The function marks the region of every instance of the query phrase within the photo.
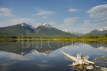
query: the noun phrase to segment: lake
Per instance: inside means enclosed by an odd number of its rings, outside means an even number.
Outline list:
[[[81,54],[83,56],[89,56],[90,58],[88,59],[93,60],[96,58],[98,58],[103,56],[106,58],[104,59],[100,59],[96,61],[98,61],[98,65],[107,67],[107,64],[105,64],[107,60],[106,61],[107,53],[107,44],[95,43],[89,43],[73,42],[64,42],[48,41],[37,41],[33,42],[35,41],[28,42],[30,41],[23,42],[25,41],[21,41],[17,42],[1,42],[0,45],[0,71],[74,71],[71,69],[73,68],[68,65],[72,63],[73,62],[69,60],[60,52],[63,51],[71,55],[76,56],[77,54]]]

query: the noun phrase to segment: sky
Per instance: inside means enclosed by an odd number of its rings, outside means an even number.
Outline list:
[[[34,26],[35,27],[36,27],[41,24],[46,23],[47,23],[59,29],[67,31],[72,32],[86,33],[91,31],[95,29],[102,28],[103,28],[107,27],[107,0],[0,0],[0,27],[4,27],[18,24],[22,23],[26,23]]]

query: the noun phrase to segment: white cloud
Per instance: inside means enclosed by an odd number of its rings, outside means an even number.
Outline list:
[[[79,31],[88,32],[89,32],[95,29],[95,25],[97,24],[92,24],[91,20],[84,20],[82,25],[81,26],[81,30]]]
[[[40,16],[44,19],[47,19],[49,17],[47,16]]]
[[[64,23],[73,24],[77,21],[78,17],[71,17],[64,19]]]
[[[89,25],[91,24],[91,21],[89,20],[84,20],[84,24]]]
[[[8,8],[0,8],[0,16],[14,16],[10,9]]]
[[[0,21],[0,27],[3,27],[13,25],[24,23],[28,23],[28,24],[33,22],[33,20],[28,18],[13,18],[15,19],[11,19]]]
[[[93,30],[94,28],[95,30],[95,24],[91,24],[91,20],[85,19],[87,20],[83,20],[80,24],[80,22],[73,25],[68,24],[70,25],[66,25],[67,27],[67,29],[71,30],[73,32],[83,33],[87,33]]]
[[[94,22],[99,23],[103,25],[106,24],[107,26],[107,4],[103,4],[105,5],[99,5],[92,8],[87,12],[89,13],[91,20],[92,18]]]
[[[77,9],[71,8],[68,9],[69,12],[73,12],[77,11]]]
[[[41,16],[53,14],[56,13],[54,11],[46,10],[41,10],[37,11],[36,15]]]

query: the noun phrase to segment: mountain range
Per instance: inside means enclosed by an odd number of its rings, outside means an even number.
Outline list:
[[[65,32],[56,28],[51,26],[52,25],[46,24],[39,25],[37,28],[32,27],[32,26],[25,23],[21,23],[23,24],[11,25],[13,26],[4,27],[0,28],[0,36],[7,36],[5,35],[12,36],[22,36],[20,35],[27,36],[35,36],[33,37],[38,36],[45,36],[49,37],[52,36],[50,37],[55,36],[75,36],[75,35],[68,32]]]
[[[103,35],[107,34],[107,28],[99,28],[101,29],[96,29],[92,31],[89,33],[87,34],[94,35]]]
[[[42,24],[36,27],[36,28],[31,25],[25,23],[21,23],[21,24],[14,25],[5,27],[1,27],[0,30],[0,36],[23,36],[21,35],[26,36],[30,36],[34,37],[39,36],[50,37],[65,36],[78,36],[81,34],[78,35],[78,33],[75,33],[63,31],[56,28],[48,24]],[[100,29],[96,29],[86,34],[87,35],[103,35],[107,34],[107,28],[102,28]]]

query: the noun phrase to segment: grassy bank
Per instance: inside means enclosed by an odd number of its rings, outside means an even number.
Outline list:
[[[30,37],[26,36],[11,36],[13,37],[9,36],[0,36],[0,40],[1,42],[6,41],[42,41],[40,40],[44,41],[48,41],[46,40],[51,41],[68,41],[72,42],[70,41],[75,42],[97,42],[101,43],[99,42],[103,43],[107,43],[107,36],[103,35],[104,36],[91,36],[87,35],[89,36],[73,36],[69,37],[71,36],[67,37],[69,36],[64,37],[66,36],[62,37],[64,36],[56,37],[32,37],[28,36]]]

